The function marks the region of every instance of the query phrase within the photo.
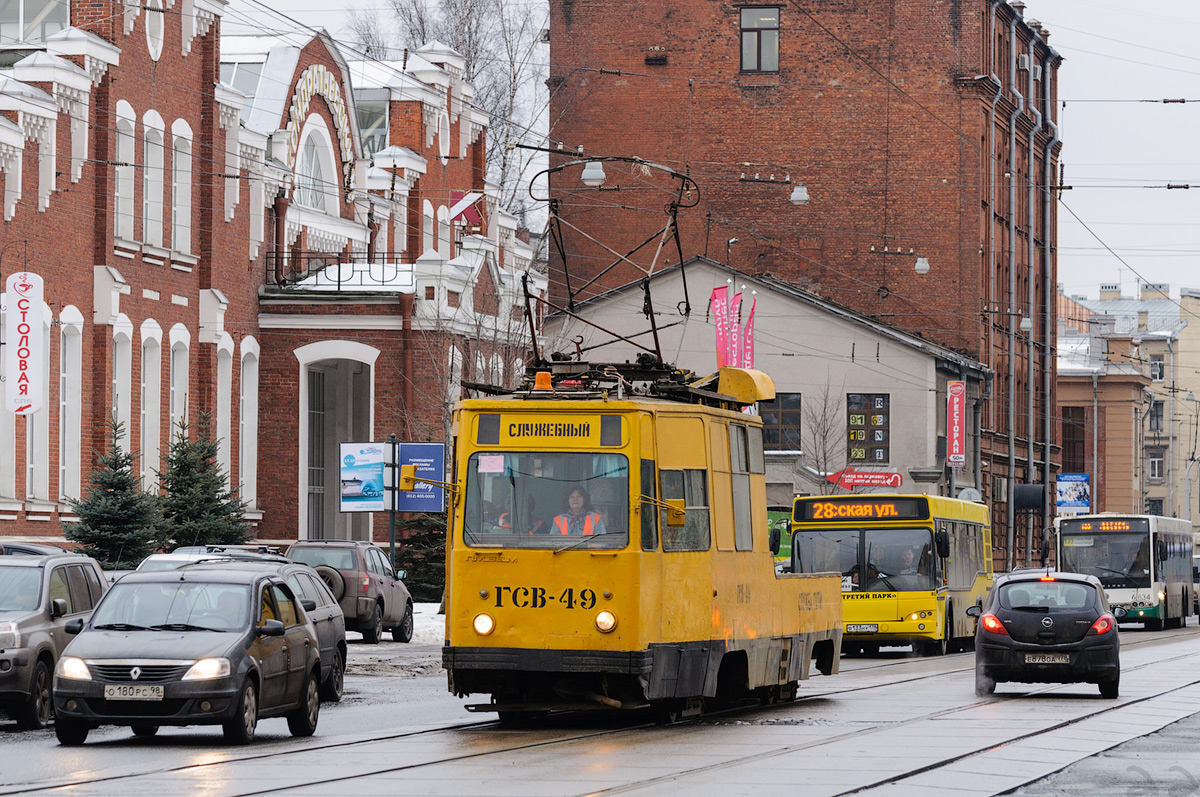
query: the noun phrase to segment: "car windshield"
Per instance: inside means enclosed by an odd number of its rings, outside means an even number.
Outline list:
[[[629,464],[626,456],[615,454],[547,452],[507,452],[472,454],[467,467],[463,533],[466,544],[473,547],[532,548],[562,548],[565,544],[580,550],[625,548],[628,543]]]
[[[356,570],[354,549],[323,546],[319,547],[315,546],[307,547],[295,546],[288,551],[288,558],[296,562],[306,564],[312,567],[327,566],[340,570]]]
[[[1095,533],[1079,534],[1063,532],[1061,545],[1062,555],[1058,566],[1060,570],[1096,576],[1104,587],[1133,589],[1149,587],[1151,582],[1149,536],[1145,533]]]
[[[126,630],[239,631],[249,626],[250,587],[243,584],[191,582],[131,582],[121,579],[108,591],[93,614],[91,624],[94,629]]]
[[[0,613],[22,613],[36,610],[40,604],[42,577],[42,569],[38,567],[21,567],[0,565]]]
[[[882,592],[925,591],[934,589],[935,561],[932,542],[932,531],[927,528],[831,529],[803,530],[796,533],[792,545],[795,572],[812,573],[835,571],[842,574],[842,592]]]
[[[1042,611],[1061,610],[1082,610],[1093,606],[1094,588],[1087,584],[1065,581],[1021,581],[1002,584],[999,589],[999,603],[1005,609]]]

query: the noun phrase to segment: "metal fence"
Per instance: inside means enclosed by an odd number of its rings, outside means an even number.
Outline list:
[[[292,250],[281,257],[280,253],[268,252],[265,261],[264,283],[288,290],[328,291],[357,290],[410,291],[414,288],[413,264],[416,254],[409,252],[391,252],[375,253],[373,261],[366,260],[365,254],[335,254],[320,252]]]

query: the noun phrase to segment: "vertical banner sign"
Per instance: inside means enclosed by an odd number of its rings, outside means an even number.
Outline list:
[[[364,443],[340,443],[340,512],[382,512],[391,508],[386,495],[384,473],[385,465],[390,459],[390,444],[368,442]]]
[[[947,383],[947,460],[951,467],[964,467],[966,462],[965,407],[966,382],[962,381],[952,381]]]
[[[727,364],[733,367],[742,367],[741,356],[742,338],[741,307],[742,293],[738,292],[733,298],[729,310],[729,317],[731,329],[729,345],[730,354]]]
[[[716,333],[716,352],[718,368],[728,365],[727,356],[729,332],[728,299],[728,289],[725,285],[714,289],[710,300]]]
[[[445,480],[445,443],[400,443],[398,465],[415,465],[417,478],[439,481]],[[445,512],[445,489],[438,485],[418,481],[411,492],[398,492],[396,509],[400,511],[417,512]]]
[[[25,271],[12,274],[6,283],[5,364],[5,388],[6,408],[18,415],[29,415],[38,411],[44,403],[44,385],[46,377],[43,361],[43,330],[44,284],[41,276]]]
[[[742,367],[747,368],[754,368],[755,353],[754,348],[754,318],[757,298],[755,297],[752,302],[743,333],[744,337],[742,363]]]

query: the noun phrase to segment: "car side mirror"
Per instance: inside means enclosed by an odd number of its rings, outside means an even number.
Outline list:
[[[769,540],[769,544],[772,555],[778,554],[781,546],[781,533],[779,528],[775,527],[770,529]]]
[[[72,635],[77,635],[83,630],[84,622],[82,618],[75,618],[65,623],[64,628],[65,632]]]
[[[67,613],[67,605],[65,599],[59,598],[52,600],[50,604],[50,615],[51,619],[62,617]]]
[[[1115,607],[1112,611],[1113,616],[1118,620],[1124,619],[1128,614],[1128,610],[1124,607]]]
[[[316,601],[309,599],[301,599],[300,603],[303,609],[307,612],[311,612],[315,610],[317,606]]]
[[[935,541],[938,557],[944,559],[949,558],[950,554],[949,536],[945,530],[939,530],[935,535]]]
[[[399,569],[395,571],[395,578],[398,580],[404,580],[407,576],[407,571],[403,569]]]
[[[982,614],[982,607],[975,605],[976,606],[971,606],[966,609],[965,614],[971,617],[980,617]]]
[[[272,637],[283,636],[285,633],[285,627],[282,622],[276,619],[268,619],[256,629],[257,636],[268,636]]]

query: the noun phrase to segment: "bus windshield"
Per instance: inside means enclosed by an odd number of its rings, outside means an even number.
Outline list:
[[[470,457],[467,467],[463,534],[465,543],[470,547],[615,549],[628,545],[629,502],[629,467],[627,457],[617,454],[558,452],[477,452]]]
[[[1097,576],[1105,588],[1132,589],[1149,587],[1151,583],[1151,568],[1149,552],[1149,535],[1145,533],[1097,533],[1075,534],[1064,530],[1062,534],[1062,561],[1058,564],[1061,570]]]
[[[796,531],[792,545],[795,572],[810,573],[837,571],[842,573],[842,592],[881,592],[930,591],[934,589],[935,561],[931,528],[874,528],[870,529],[821,529]]]

